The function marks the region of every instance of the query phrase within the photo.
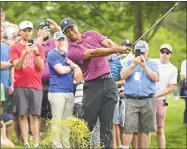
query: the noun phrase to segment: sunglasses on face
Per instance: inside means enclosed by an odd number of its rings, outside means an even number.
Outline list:
[[[160,51],[163,55],[165,52],[167,56],[168,55],[172,52],[166,51]]]

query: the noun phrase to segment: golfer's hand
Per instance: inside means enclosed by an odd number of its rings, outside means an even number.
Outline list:
[[[121,54],[129,54],[130,50],[130,48],[125,46],[121,46],[120,48],[119,46],[119,50],[118,53]]]

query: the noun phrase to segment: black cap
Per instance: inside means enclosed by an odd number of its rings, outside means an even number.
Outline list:
[[[121,44],[121,46],[130,46],[134,43],[133,42],[127,39],[125,40],[123,40]]]
[[[50,30],[50,22],[48,21],[43,21],[45,22],[41,22],[39,25],[38,29],[42,29],[42,28],[46,27],[46,29]]]
[[[63,33],[67,27],[71,26],[75,26],[76,24],[74,20],[70,18],[66,18],[62,20],[60,24],[60,26]]]

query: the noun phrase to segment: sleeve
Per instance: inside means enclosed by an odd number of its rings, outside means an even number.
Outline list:
[[[181,65],[181,68],[180,75],[186,75],[186,65],[187,61],[185,60],[184,60]]]
[[[123,70],[126,70],[130,65],[132,61],[130,60],[126,60],[128,61],[124,61],[124,63],[120,73],[121,74]]]
[[[85,53],[86,49],[81,49],[80,47],[70,46],[69,47],[67,53],[67,57],[75,63],[78,64],[78,63],[82,64],[84,60],[84,51]]]
[[[10,62],[16,61],[15,60],[20,58],[20,56],[16,48],[14,47],[16,46],[11,46],[10,49]]]
[[[98,32],[91,30],[90,33],[99,43],[100,44],[106,39],[108,38]]]
[[[60,61],[59,56],[51,52],[50,52],[47,57],[47,61],[50,66],[53,67],[57,64],[61,64]]]
[[[177,84],[177,80],[178,72],[177,68],[175,68],[172,73],[172,74],[169,79],[169,84]]]
[[[159,65],[155,62],[151,61],[151,70],[157,73],[157,74],[159,78]]]

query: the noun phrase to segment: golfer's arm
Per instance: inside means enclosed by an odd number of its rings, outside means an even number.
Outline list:
[[[110,39],[105,39],[105,40],[101,42],[101,44],[103,47],[110,48],[114,48],[119,47],[117,44]]]
[[[84,60],[86,60],[96,57],[100,57],[107,56],[111,54],[116,53],[121,49],[118,48],[99,48],[95,49],[89,49],[84,52]]]

